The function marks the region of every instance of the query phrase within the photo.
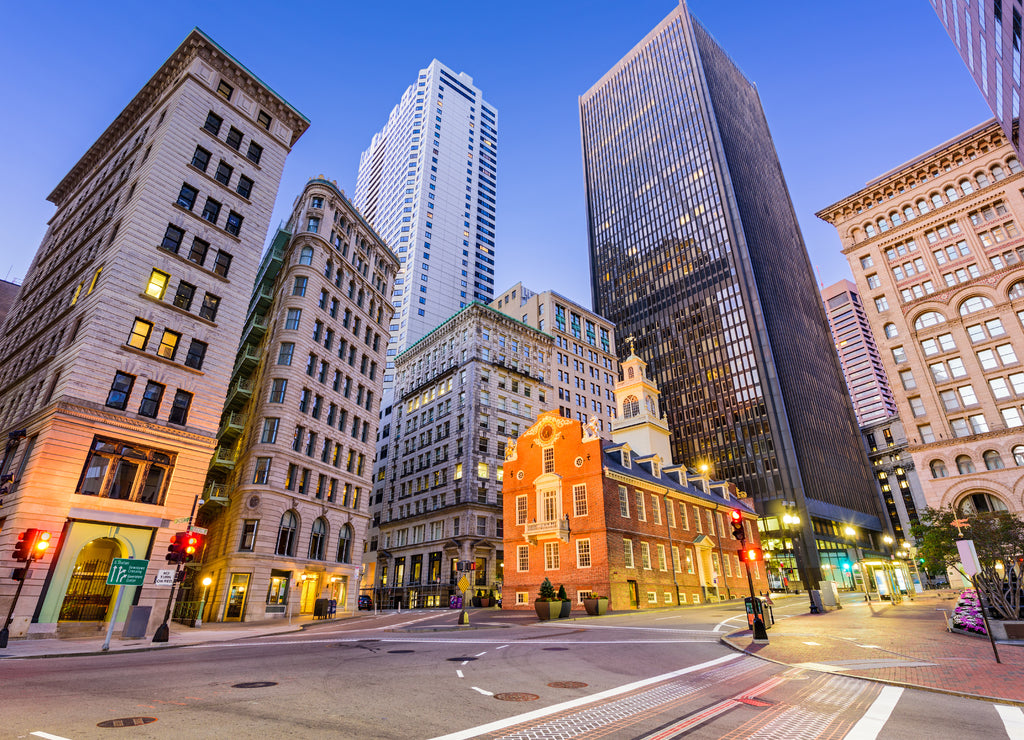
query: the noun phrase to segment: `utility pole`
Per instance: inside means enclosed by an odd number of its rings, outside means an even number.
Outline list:
[[[173,600],[179,579],[183,560],[179,557],[176,562],[175,574],[167,604],[163,621],[156,631],[151,642],[168,642],[169,638],[169,621],[173,605]],[[190,531],[199,497],[197,494],[194,499],[187,526],[186,532]]]

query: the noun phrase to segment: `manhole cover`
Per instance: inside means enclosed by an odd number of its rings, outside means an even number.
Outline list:
[[[102,721],[96,725],[101,728],[115,728],[139,726],[155,722],[158,719],[154,717],[128,717]]]
[[[588,687],[587,683],[576,681],[557,681],[546,684],[549,687],[571,689]]]
[[[254,682],[248,682],[235,684],[231,687],[244,689],[255,688],[262,688],[277,685],[277,682],[265,681],[258,681]]]
[[[414,650],[404,649],[399,649],[395,650],[386,651],[390,654],[405,654],[414,653]]]
[[[538,700],[539,696],[531,693],[515,692],[508,692],[504,693],[499,693],[494,695],[494,698],[502,701],[523,702]]]
[[[476,657],[456,657],[447,659],[450,662],[456,662],[473,661],[477,659]]]
[[[548,647],[546,648],[542,648],[542,650],[549,651],[566,651],[569,649],[565,647]]]

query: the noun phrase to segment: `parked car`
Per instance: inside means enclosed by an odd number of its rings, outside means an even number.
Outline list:
[[[372,598],[368,595],[363,594],[358,596],[358,610],[373,610],[373,605]]]

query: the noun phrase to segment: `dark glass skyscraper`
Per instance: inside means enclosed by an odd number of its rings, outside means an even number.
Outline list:
[[[862,547],[872,548],[882,527],[876,494],[809,261],[757,91],[682,3],[580,99],[594,309],[616,323],[618,337],[632,336],[661,389],[676,461],[696,468],[707,464],[713,475],[730,480],[754,497],[767,530],[777,527],[781,513],[795,507],[804,527],[804,551],[811,564],[841,564],[846,556],[845,525],[853,525]]]

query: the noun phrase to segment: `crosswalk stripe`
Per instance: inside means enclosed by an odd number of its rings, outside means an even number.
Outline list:
[[[881,691],[879,695],[862,717],[845,736],[844,740],[875,740],[889,718],[905,689],[892,686],[885,686]]]
[[[995,704],[994,706],[1002,721],[1005,729],[1010,740],[1024,740],[1024,712],[1021,708],[1017,707],[999,704]]]

